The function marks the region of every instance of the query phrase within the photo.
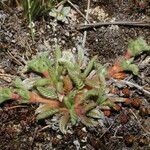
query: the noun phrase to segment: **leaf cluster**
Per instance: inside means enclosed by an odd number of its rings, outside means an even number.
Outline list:
[[[85,62],[84,51],[79,47],[77,57],[69,51],[61,51],[60,48],[56,48],[54,55],[54,59],[50,59],[48,53],[43,53],[27,63],[28,70],[37,73],[40,77],[29,78],[22,81],[21,79],[17,78],[14,83],[14,88],[11,89],[7,88],[0,88],[0,103],[4,102],[10,99],[19,100],[20,103],[41,103],[41,105],[37,108],[36,112],[37,120],[44,119],[52,116],[59,113],[61,116],[59,121],[59,125],[61,132],[66,133],[67,124],[70,122],[74,125],[80,121],[85,125],[89,127],[96,126],[99,118],[100,120],[103,116],[103,112],[99,108],[102,106],[107,105],[111,107],[115,106],[113,102],[108,101],[108,97],[106,96],[107,86],[105,81],[108,76],[109,71],[102,65],[97,61],[97,56],[95,56],[85,65],[82,64]],[[139,70],[137,65],[133,64],[133,58],[128,59],[123,59],[120,63],[121,71],[126,70],[131,71],[135,75],[137,75]],[[134,49],[132,54],[136,55],[146,49],[142,46],[139,51],[139,46],[137,46],[137,53],[134,46]],[[130,44],[130,46],[134,43]]]

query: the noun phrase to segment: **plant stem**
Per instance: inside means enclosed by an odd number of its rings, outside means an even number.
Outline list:
[[[59,108],[61,104],[61,102],[55,100],[49,99],[48,99],[41,97],[38,95],[32,92],[30,92],[30,98],[29,102],[32,103],[44,103],[49,105],[50,107],[55,108]]]
[[[32,22],[32,18],[31,9],[31,4],[30,6],[31,2],[30,0],[27,0],[28,6],[28,12],[29,22],[29,26],[31,33],[32,40],[34,43],[34,34]]]
[[[146,96],[150,96],[150,92],[144,89],[145,88],[137,84],[133,83],[129,81],[123,80],[118,80],[120,81],[113,79],[113,82],[117,82],[123,84],[124,84],[135,87],[146,94],[148,95]]]

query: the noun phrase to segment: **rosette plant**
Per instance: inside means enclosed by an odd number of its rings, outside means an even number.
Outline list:
[[[138,68],[133,62],[134,56],[146,50],[150,51],[150,48],[143,39],[137,39],[139,40],[133,41],[129,44],[129,48],[127,54],[116,64],[112,67],[107,70],[106,68],[97,61],[97,56],[93,57],[87,64],[85,58],[82,48],[78,48],[78,53],[79,54],[75,55],[68,51],[61,51],[58,47],[55,51],[54,58],[50,59],[48,53],[43,53],[27,63],[27,69],[29,72],[33,72],[38,75],[32,78],[28,78],[24,80],[17,78],[14,82],[14,87],[8,88],[0,88],[0,103],[6,102],[8,100],[16,100],[21,103],[40,103],[39,107],[37,108],[35,112],[37,120],[44,119],[50,117],[54,115],[61,114],[59,122],[59,126],[62,133],[66,133],[66,128],[68,123],[71,122],[74,126],[79,120],[85,125],[89,127],[96,126],[99,120],[103,115],[102,109],[105,108],[109,109],[117,106],[115,102],[110,100],[112,99],[107,96],[107,85],[105,80],[113,77],[116,78],[120,78],[125,77],[123,70],[128,70],[132,72],[136,75],[138,74]],[[120,73],[120,75],[117,74]]]

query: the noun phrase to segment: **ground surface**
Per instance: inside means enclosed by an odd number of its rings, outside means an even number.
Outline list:
[[[39,150],[48,150],[53,149],[60,150],[64,149],[68,150],[72,149],[81,149],[94,150],[98,149],[103,150],[149,150],[149,143],[150,121],[149,115],[144,114],[139,110],[144,107],[148,110],[150,101],[149,97],[145,95],[141,92],[131,87],[131,93],[130,97],[137,97],[143,100],[140,108],[126,107],[119,113],[114,112],[110,117],[105,117],[102,123],[98,127],[90,129],[86,128],[81,124],[71,130],[66,135],[62,135],[57,129],[57,125],[52,124],[52,127],[44,129],[47,124],[50,124],[50,120],[46,120],[46,122],[36,122],[35,119],[34,111],[37,107],[36,105],[28,106],[21,106],[14,102],[6,103],[0,106],[0,150],[24,150],[28,149]],[[1,21],[0,32],[0,86],[7,86],[11,85],[11,81],[17,76],[21,75],[21,70],[26,63],[26,61],[33,57],[36,53],[44,51],[52,51],[56,43],[60,45],[62,49],[70,49],[76,52],[76,46],[82,44],[83,33],[76,30],[77,25],[84,23],[84,19],[76,10],[72,9],[70,15],[69,24],[65,24],[53,22],[53,18],[49,17],[35,21],[36,36],[35,37],[35,43],[32,43],[30,36],[30,32],[27,26],[27,22],[22,17],[22,11],[18,8],[10,8],[9,10],[5,9],[0,10],[0,23]],[[108,65],[116,58],[125,52],[129,40],[142,36],[150,45],[150,28],[146,27],[136,27],[112,25],[98,28],[95,30],[88,30],[85,48],[87,57],[91,57],[97,53],[99,57],[99,61]],[[89,22],[98,21],[150,21],[149,13],[150,5],[142,11],[136,8],[135,4],[131,1],[122,0],[92,0],[89,13]],[[141,72],[139,76],[134,78],[131,76],[131,81],[138,83],[140,85],[149,87],[150,81],[150,64],[146,63],[146,65],[141,66]],[[88,3],[84,0],[73,0],[72,2],[77,6],[80,11],[84,14]],[[144,54],[136,59],[137,63],[141,63],[149,59],[149,54]],[[126,121],[121,121],[125,119]]]

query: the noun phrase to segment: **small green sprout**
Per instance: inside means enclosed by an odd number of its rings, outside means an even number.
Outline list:
[[[66,22],[67,21],[67,17],[70,11],[70,7],[65,7],[62,5],[60,5],[57,9],[55,8],[52,9],[49,14],[50,16],[55,18],[55,19],[59,21]]]

